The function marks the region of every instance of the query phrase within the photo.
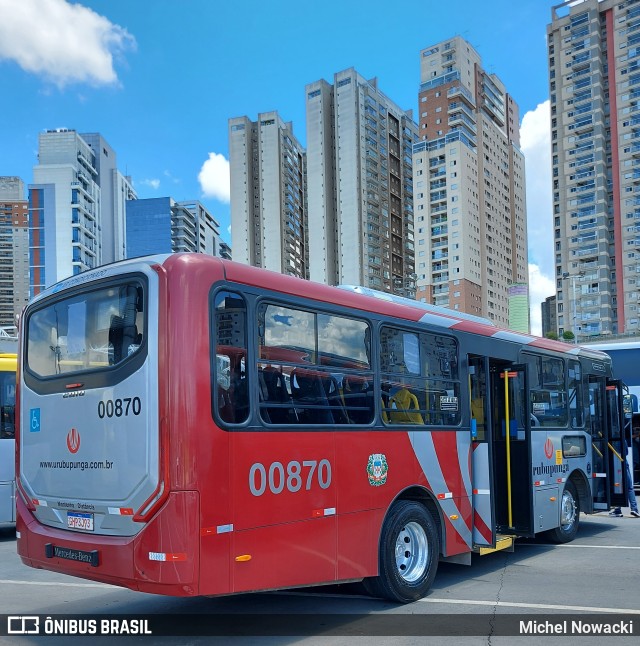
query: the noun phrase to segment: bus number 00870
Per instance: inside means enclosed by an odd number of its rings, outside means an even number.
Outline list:
[[[261,496],[267,489],[274,494],[280,494],[285,488],[290,492],[294,493],[299,491],[303,488],[309,491],[316,480],[321,489],[327,489],[331,483],[331,465],[328,459],[323,459],[318,462],[317,460],[291,461],[285,466],[280,462],[276,461],[266,467],[261,463],[254,463],[251,467],[249,473],[249,485],[251,493],[255,496]]]
[[[98,402],[98,415],[101,419],[105,417],[109,418],[114,417],[119,417],[131,415],[140,415],[141,411],[141,400],[138,396],[131,398],[127,398],[102,401]]]

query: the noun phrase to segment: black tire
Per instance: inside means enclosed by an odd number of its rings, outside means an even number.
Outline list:
[[[424,596],[431,586],[437,571],[440,549],[437,528],[432,516],[422,504],[410,501],[399,501],[393,505],[384,522],[380,538],[379,555],[379,576],[363,580],[365,588],[370,595],[385,598],[395,602],[406,603],[414,601]]]
[[[565,486],[562,496],[560,512],[560,526],[552,530],[547,533],[548,537],[553,541],[557,543],[568,543],[574,539],[578,531],[580,518],[580,504],[575,485],[569,480]]]

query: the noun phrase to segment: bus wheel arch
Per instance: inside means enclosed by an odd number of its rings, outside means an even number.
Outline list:
[[[378,554],[378,576],[365,579],[362,583],[369,594],[402,603],[412,602],[424,596],[432,585],[437,570],[440,554],[440,521],[437,506],[426,493],[418,489],[402,493],[389,507],[383,523],[379,539]]]
[[[553,541],[557,543],[567,543],[573,540],[577,533],[579,525],[581,505],[574,479],[568,479],[561,495],[559,526],[547,532],[548,537]]]
[[[580,511],[585,514],[589,514],[593,513],[593,501],[590,480],[582,470],[578,468],[578,470],[573,471],[567,481],[572,483],[576,490],[578,498]]]

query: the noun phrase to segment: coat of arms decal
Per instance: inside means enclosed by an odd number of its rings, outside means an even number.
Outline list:
[[[388,469],[388,463],[384,454],[373,454],[368,457],[367,471],[369,484],[373,486],[380,486],[386,484]]]

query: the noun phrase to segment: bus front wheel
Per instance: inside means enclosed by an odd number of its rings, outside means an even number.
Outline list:
[[[559,527],[549,531],[548,535],[554,542],[561,543],[566,543],[572,541],[575,537],[579,528],[580,507],[579,500],[575,486],[571,481],[567,481],[562,495],[560,511],[560,523]]]
[[[365,579],[364,584],[369,594],[402,603],[412,602],[424,596],[431,586],[436,573],[439,557],[439,540],[436,525],[431,515],[423,505],[410,501],[399,501],[393,505],[383,525],[380,539],[379,556],[379,576]]]

